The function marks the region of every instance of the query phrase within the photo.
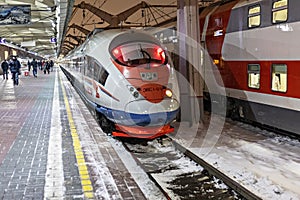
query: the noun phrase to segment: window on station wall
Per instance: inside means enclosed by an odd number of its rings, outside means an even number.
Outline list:
[[[288,0],[278,0],[274,2],[273,1],[272,16],[272,23],[277,23],[286,22],[288,17]]]
[[[275,91],[282,92],[286,92],[287,90],[287,65],[285,64],[273,64],[272,67],[272,90]]]
[[[248,27],[251,28],[252,28],[260,26],[261,20],[261,10],[260,5],[257,5],[250,7],[248,13]]]
[[[4,55],[5,59],[8,59],[9,55],[8,51],[4,51]]]
[[[251,88],[259,89],[260,87],[260,65],[258,64],[249,64],[248,67],[248,87]]]
[[[12,49],[12,54],[13,56],[17,56],[17,51],[13,50]]]

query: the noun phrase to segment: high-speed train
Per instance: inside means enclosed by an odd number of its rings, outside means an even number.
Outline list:
[[[156,38],[146,33],[135,30],[125,30],[114,29],[103,31],[95,30],[86,40],[83,44],[67,55],[64,62],[61,67],[79,93],[93,109],[98,117],[103,131],[109,133],[117,137],[128,137],[152,139],[169,133],[174,130],[170,123],[175,119],[180,107],[179,91],[177,79],[175,72],[166,50]]]
[[[300,4],[300,0],[232,0],[230,1],[222,1],[211,5],[204,9],[200,13],[200,20],[201,42],[209,54],[216,66],[223,80],[224,85],[226,89],[226,97],[210,92],[209,96],[215,96],[219,101],[215,101],[211,104],[224,104],[234,118],[238,118],[247,121],[256,122],[267,127],[272,128],[299,135],[300,133],[300,58],[299,50],[300,46],[300,17],[299,12]]]

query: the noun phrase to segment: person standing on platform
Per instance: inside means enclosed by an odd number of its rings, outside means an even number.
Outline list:
[[[50,71],[50,62],[48,61],[46,61],[44,65],[44,74],[46,74],[46,71],[49,75]]]
[[[28,59],[27,66],[28,64],[28,72],[30,72],[31,68],[31,63]]]
[[[20,62],[17,60],[16,56],[12,56],[14,57],[10,60],[9,64],[11,73],[12,73],[12,77],[14,84],[14,85],[18,85],[19,83],[18,77],[21,66]]]
[[[2,69],[3,73],[3,79],[6,79],[7,81],[8,77],[8,70],[9,66],[6,60],[6,58],[1,64]]]
[[[35,59],[35,58],[32,59],[34,60],[30,63],[33,68],[33,76],[36,77],[37,77],[37,73],[38,63]]]
[[[41,60],[38,60],[37,62],[38,66],[38,70],[39,68],[41,71],[42,67],[42,63]]]
[[[50,60],[50,67],[52,73],[53,71],[54,64],[53,60]]]
[[[45,60],[42,60],[41,65],[41,70],[44,70],[45,72]]]

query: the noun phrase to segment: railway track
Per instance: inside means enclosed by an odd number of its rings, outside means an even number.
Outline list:
[[[165,137],[151,141],[135,142],[128,142],[135,139],[122,139],[125,148],[132,154],[134,158],[146,172],[151,180],[157,185],[168,199],[202,199],[218,199],[222,200],[245,199],[261,199],[255,195],[204,161],[185,148],[174,141],[170,138],[165,136]],[[84,102],[86,103],[86,100],[80,95]],[[95,117],[94,113],[91,114]]]
[[[139,165],[143,168],[150,178],[158,186],[168,199],[218,199],[222,200],[245,199],[261,199],[232,180],[224,174],[193,154],[182,146],[173,141],[171,138],[165,137],[160,139],[141,143],[136,142],[132,142],[128,140],[122,140],[125,147],[133,156]]]
[[[248,199],[261,199],[247,190],[218,170],[208,164],[186,149],[169,138],[163,138],[161,142],[157,140],[142,144],[137,144],[124,142],[124,145],[150,177],[158,186],[169,199]]]

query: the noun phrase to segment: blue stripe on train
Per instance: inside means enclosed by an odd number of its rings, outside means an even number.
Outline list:
[[[178,112],[178,110],[177,110],[170,112],[163,112],[148,114],[137,114],[125,112],[126,111],[115,110],[103,107],[96,107],[96,111],[101,113],[107,117],[109,119],[116,122],[116,123],[128,126],[136,125],[140,126],[144,126],[148,125],[153,126],[162,125],[170,123],[171,121],[175,119]]]

